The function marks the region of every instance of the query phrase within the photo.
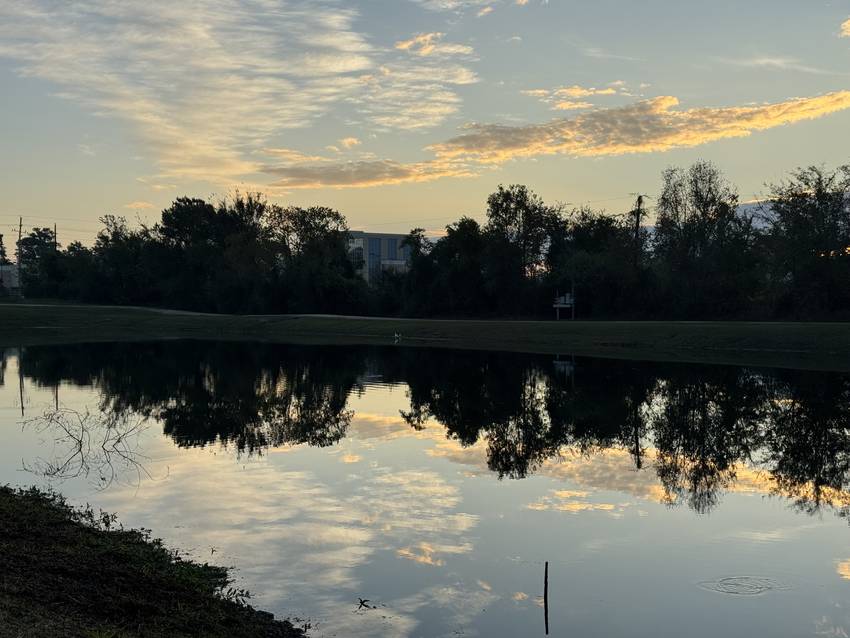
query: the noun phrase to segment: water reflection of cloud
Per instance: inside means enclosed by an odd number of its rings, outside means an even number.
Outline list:
[[[173,459],[170,480],[147,485],[135,500],[116,490],[105,497],[115,501],[126,522],[142,521],[172,542],[206,559],[210,545],[216,547],[219,562],[238,565],[237,577],[260,595],[255,603],[278,613],[305,616],[319,614],[327,631],[339,622],[341,605],[360,594],[363,583],[358,571],[380,551],[390,551],[404,558],[430,558],[445,564],[449,557],[473,550],[467,535],[477,523],[477,517],[456,510],[462,504],[458,489],[433,472],[406,470],[397,473],[383,468],[361,472],[349,497],[324,483],[314,472],[286,470],[271,459],[239,465],[226,455],[212,456],[201,450],[190,450]],[[347,617],[339,628],[347,635],[408,635],[416,623],[405,615],[411,601],[405,600],[401,610],[392,599],[386,601],[391,628],[384,619],[379,631],[376,618],[364,615],[353,622]]]
[[[454,555],[466,553],[472,551],[472,546],[469,542],[458,545],[440,544],[435,545],[427,542],[420,542],[414,545],[401,548],[396,552],[399,557],[407,559],[422,564],[440,567],[445,566],[445,560],[438,556],[452,554]]]
[[[602,512],[619,516],[629,504],[617,504],[601,502],[594,502],[585,500],[589,492],[568,490],[551,490],[550,493],[527,505],[528,509],[535,511],[557,511],[569,513],[592,512]]]

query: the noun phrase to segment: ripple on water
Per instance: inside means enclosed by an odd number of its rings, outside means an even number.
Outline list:
[[[782,591],[790,589],[789,585],[770,578],[762,577],[734,576],[736,577],[727,577],[712,581],[706,581],[698,584],[704,589],[726,595],[741,596],[755,596],[763,594],[770,591]]]

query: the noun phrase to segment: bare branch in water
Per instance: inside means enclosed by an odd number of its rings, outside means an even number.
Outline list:
[[[50,479],[63,481],[82,477],[90,480],[102,490],[117,482],[123,482],[128,475],[134,476],[129,484],[138,485],[143,478],[153,478],[144,463],[150,459],[140,452],[139,437],[147,427],[145,419],[127,413],[78,411],[70,408],[48,409],[40,416],[23,422],[23,429],[33,429],[43,436],[45,442],[53,442],[53,453],[50,459],[39,457],[31,464],[22,463],[24,470]]]

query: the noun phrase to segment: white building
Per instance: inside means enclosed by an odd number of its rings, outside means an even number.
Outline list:
[[[410,248],[401,245],[407,234],[374,233],[362,231],[350,231],[349,236],[349,254],[352,260],[358,267],[359,274],[368,282],[373,282],[377,280],[382,272],[406,272],[408,268],[410,259]]]

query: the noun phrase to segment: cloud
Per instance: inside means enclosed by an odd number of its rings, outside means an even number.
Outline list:
[[[305,154],[297,150],[286,148],[264,148],[261,152],[265,155],[274,157],[279,159],[287,164],[298,163],[314,163],[328,161],[332,161],[322,156]],[[328,147],[328,150],[332,150],[339,152],[338,147]]]
[[[358,138],[354,137],[346,137],[339,140],[338,141],[339,144],[346,149],[350,149],[361,144],[361,142]]]
[[[850,19],[847,19],[841,26],[841,37],[850,37]]]
[[[678,109],[679,101],[676,97],[663,96],[619,107],[593,110],[589,112],[530,125],[470,124],[460,136],[426,147],[436,155],[435,159],[409,163],[386,159],[365,158],[342,162],[321,158],[310,161],[266,165],[263,170],[277,178],[273,186],[284,189],[357,188],[433,180],[445,177],[467,177],[477,175],[484,167],[502,164],[510,160],[560,154],[578,157],[595,157],[668,151],[679,148],[689,148],[720,140],[745,137],[752,133],[823,116],[850,108],[850,91],[842,91],[808,98],[796,98],[777,103],[737,107]],[[536,97],[577,92],[580,87],[566,87],[565,91],[532,90],[525,93]],[[565,101],[556,103],[556,108],[584,109],[593,106],[583,102]],[[609,96],[608,89],[582,89]]]
[[[437,125],[459,110],[461,99],[451,88],[478,81],[471,69],[441,60],[428,61],[391,49],[376,48],[355,27],[360,14],[336,0],[289,0],[283,3],[266,0],[199,0],[190,4],[165,0],[138,2],[102,2],[95,0],[61,3],[50,0],[9,0],[0,4],[0,56],[15,61],[17,73],[54,84],[54,95],[77,102],[96,115],[116,118],[129,123],[138,141],[158,164],[158,174],[142,178],[150,184],[172,184],[184,181],[203,181],[226,187],[255,178],[265,166],[256,153],[276,142],[289,130],[308,126],[338,106],[353,107],[362,124],[385,129],[419,129]],[[440,43],[437,48],[445,54],[469,51],[468,47]]]
[[[485,6],[476,13],[477,17],[483,17],[493,12],[493,10],[494,10],[492,6]]]
[[[752,68],[769,69],[784,71],[792,71],[818,75],[838,75],[835,72],[802,64],[799,60],[792,58],[762,56],[745,59],[720,59],[723,63],[735,66]]]
[[[564,97],[575,98],[602,95],[614,95],[617,93],[616,89],[610,87],[602,89],[581,87],[582,86],[574,85],[573,86],[563,87],[555,89],[551,94],[555,97]]]
[[[637,61],[642,61],[641,58],[631,56],[616,54],[610,52],[600,47],[585,47],[580,50],[581,54],[587,57],[598,59],[611,59],[615,60],[636,62]]]
[[[448,161],[428,161],[408,164],[386,159],[366,159],[343,162],[325,163],[267,167],[266,172],[279,178],[272,185],[284,189],[359,188],[413,182],[424,182],[446,177],[461,177],[470,176],[474,174],[469,168],[460,163]]]
[[[370,120],[379,126],[388,129],[415,130],[429,128],[440,124],[459,110],[461,99],[455,92],[455,87],[476,83],[479,79],[472,70],[464,66],[436,59],[417,58],[415,63],[408,61],[400,61],[380,67],[379,72],[360,77],[364,87],[363,96],[352,100]]]
[[[668,151],[679,148],[689,148],[720,140],[745,137],[752,133],[823,116],[850,108],[850,91],[842,91],[809,98],[796,98],[781,102],[756,106],[680,109],[678,98],[666,96],[636,102],[620,107],[601,109],[531,125],[470,124],[460,136],[426,147],[436,155],[435,159],[409,163],[386,159],[367,158],[341,162],[321,158],[317,161],[265,165],[264,171],[278,178],[272,185],[283,189],[356,188],[434,180],[445,177],[468,177],[477,175],[487,166],[498,165],[516,159],[562,154],[578,157],[595,157]],[[526,92],[536,96],[543,94],[543,90]],[[574,108],[588,108],[585,104],[577,103]]]
[[[440,42],[445,34],[438,32],[419,34],[407,40],[399,41],[395,43],[395,48],[421,57],[425,57],[433,55],[445,56],[464,55],[472,55],[474,52],[473,48],[467,45],[447,43]]]
[[[584,109],[593,107],[593,103],[580,99],[599,96],[630,95],[623,81],[617,81],[605,88],[585,87],[577,85],[558,87],[554,89],[532,89],[520,91],[523,95],[534,97],[545,103],[551,105],[552,110],[573,110]]]
[[[357,15],[329,1],[294,0],[282,5],[261,0],[248,0],[240,5],[226,0],[206,0],[189,4],[164,0],[140,2],[99,2],[92,0],[64,3],[36,0],[21,2],[11,0],[0,5],[0,55],[19,61],[21,74],[39,78],[62,87],[58,94],[91,108],[95,113],[129,120],[142,140],[152,148],[165,174],[175,177],[231,182],[236,176],[254,173],[259,166],[242,149],[260,144],[283,129],[304,126],[359,88],[354,75],[373,67],[372,48],[351,26]]]
[[[145,201],[135,201],[125,204],[123,207],[127,209],[136,210],[148,209],[152,209],[155,207],[152,203]]]
[[[439,158],[496,165],[513,159],[558,154],[565,154],[578,157],[593,157],[655,152],[694,147],[718,140],[745,137],[757,132],[801,121],[815,119],[850,108],[850,91],[841,91],[808,98],[795,98],[783,102],[753,106],[712,108],[708,107],[678,110],[679,99],[669,96],[656,97],[620,107],[597,110],[570,118],[557,118],[541,124],[514,126],[495,124],[470,124],[465,132],[447,141],[429,147]]]
[[[594,106],[591,102],[566,100],[564,101],[556,102],[552,108],[556,110],[579,110],[591,108]]]

